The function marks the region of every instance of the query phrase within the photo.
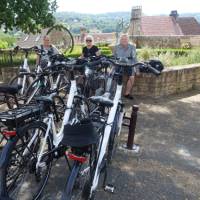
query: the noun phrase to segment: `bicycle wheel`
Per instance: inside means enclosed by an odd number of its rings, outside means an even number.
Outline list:
[[[48,30],[47,35],[49,35],[50,38],[52,43],[53,44],[58,48],[61,53],[67,53],[65,52],[71,53],[73,51],[74,45],[74,39],[71,33],[65,26],[61,25],[54,25],[53,27]]]
[[[33,100],[35,96],[45,95],[50,88],[50,82],[49,84],[48,79],[46,83],[45,84],[45,80],[40,78],[36,78],[28,88],[25,95],[28,98],[25,101],[25,103],[29,103]]]
[[[89,154],[87,154],[87,161],[83,163],[82,163],[79,161],[74,161],[74,163],[70,174],[67,181],[66,188],[62,196],[62,199],[60,200],[85,200],[89,199],[89,190],[87,190],[93,173],[95,163],[95,159],[96,159],[94,148],[95,150],[95,144],[93,147],[89,147],[91,149]],[[84,156],[86,155],[82,155],[82,157]],[[83,147],[86,148],[88,148],[87,147]],[[77,150],[80,151],[80,150],[81,149]]]
[[[18,135],[8,142],[3,150],[1,155],[0,174],[0,178],[1,182],[0,187],[0,199],[7,198],[11,198],[14,200],[22,199],[25,200],[38,200],[46,184],[50,174],[52,163],[51,155],[46,153],[52,149],[52,141],[50,135],[48,135],[47,140],[44,139],[45,133],[47,128],[45,123],[40,122],[33,122],[20,130],[21,137],[19,139]],[[36,165],[42,143],[44,142],[44,150],[42,155],[47,155],[41,157],[41,160],[37,168]]]
[[[34,80],[35,76],[32,74],[18,74],[18,75],[13,77],[9,82],[9,85],[15,85],[13,86],[20,85],[22,86],[22,89],[19,90],[19,94],[21,95],[25,94],[32,81]]]
[[[60,95],[65,96],[67,91],[68,93],[69,91],[70,86],[70,82],[69,79],[70,81],[69,75],[68,73],[61,71],[62,72],[56,71],[51,74],[52,78],[51,78],[53,87],[56,87],[53,89],[56,89]]]

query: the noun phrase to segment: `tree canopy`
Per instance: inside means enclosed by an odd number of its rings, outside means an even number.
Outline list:
[[[15,27],[15,28],[19,29],[24,32],[28,33],[33,32],[33,33],[38,32],[41,28],[48,27],[54,24],[55,20],[53,14],[56,10],[57,6],[56,0],[0,0],[0,28],[2,28],[6,31],[11,30]]]

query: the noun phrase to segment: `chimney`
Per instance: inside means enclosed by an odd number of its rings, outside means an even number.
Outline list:
[[[129,34],[132,35],[141,35],[141,25],[142,11],[142,7],[140,6],[136,6],[132,8],[131,17],[129,30]]]
[[[178,14],[177,10],[172,10],[170,14],[171,17],[174,17],[175,21],[177,19],[179,15]]]

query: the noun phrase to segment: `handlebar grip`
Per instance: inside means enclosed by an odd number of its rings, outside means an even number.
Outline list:
[[[161,72],[149,65],[148,66],[148,70],[154,74],[157,75],[157,76],[161,74]]]

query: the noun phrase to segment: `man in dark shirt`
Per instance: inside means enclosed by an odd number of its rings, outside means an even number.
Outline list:
[[[98,56],[100,55],[100,51],[99,51],[98,47],[93,44],[94,42],[94,40],[92,36],[91,35],[87,35],[85,40],[86,44],[85,48],[84,46],[83,48],[81,57],[83,58],[87,58],[93,56]]]

